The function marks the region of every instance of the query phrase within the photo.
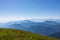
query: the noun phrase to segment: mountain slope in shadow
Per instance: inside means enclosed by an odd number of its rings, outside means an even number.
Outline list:
[[[55,33],[50,35],[49,36],[57,38],[60,38],[60,32]]]

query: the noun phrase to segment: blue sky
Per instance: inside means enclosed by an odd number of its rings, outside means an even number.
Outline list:
[[[8,21],[17,20],[30,19],[51,19],[49,18],[56,19],[60,19],[60,0],[0,0],[0,22]]]

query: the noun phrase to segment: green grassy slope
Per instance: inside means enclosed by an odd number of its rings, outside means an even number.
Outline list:
[[[12,29],[0,28],[0,40],[59,40],[55,38],[52,38],[40,35],[35,34],[30,32],[19,30]]]

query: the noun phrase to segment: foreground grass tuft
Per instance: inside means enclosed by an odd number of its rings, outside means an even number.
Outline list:
[[[57,40],[59,39],[49,37],[47,36],[38,35],[33,33],[21,30],[10,29],[4,28],[0,28],[0,40]]]

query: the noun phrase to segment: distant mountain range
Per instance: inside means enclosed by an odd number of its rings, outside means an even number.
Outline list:
[[[60,32],[60,19],[55,19],[51,20],[53,19],[48,20],[40,19],[42,20],[38,19],[40,20],[36,19],[31,19],[33,20],[28,20],[16,21],[9,22],[2,25],[1,26],[1,27],[8,28],[18,29],[23,30],[30,31],[38,34],[47,35],[47,36],[52,35],[58,32]],[[52,37],[54,37],[53,35]]]

